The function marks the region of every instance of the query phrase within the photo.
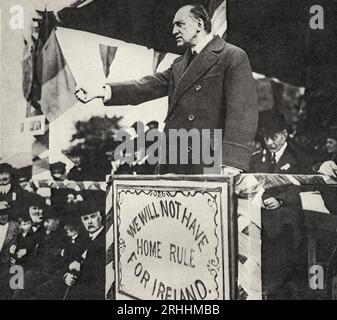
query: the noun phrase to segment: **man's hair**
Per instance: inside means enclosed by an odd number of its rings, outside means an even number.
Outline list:
[[[190,11],[196,19],[202,19],[204,23],[204,28],[207,33],[210,33],[212,30],[212,24],[211,19],[207,11],[203,5],[197,4],[192,4],[191,7],[191,11]]]

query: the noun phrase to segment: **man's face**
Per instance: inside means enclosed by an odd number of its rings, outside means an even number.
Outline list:
[[[9,218],[8,215],[0,215],[0,225],[4,225],[8,223],[9,222]]]
[[[63,171],[55,171],[57,170],[53,171],[52,170],[51,174],[54,179],[58,181],[66,179],[65,178],[65,172]]]
[[[46,219],[44,223],[45,230],[50,231],[56,231],[59,225],[59,219],[51,218],[47,219]]]
[[[102,217],[100,213],[101,212],[95,212],[90,214],[82,216],[81,217],[82,222],[85,228],[89,233],[93,233],[99,230],[102,226]]]
[[[1,174],[0,172],[0,187],[1,185],[4,186],[9,184],[11,180],[11,176],[10,173],[6,172],[2,172]]]
[[[326,146],[328,153],[336,154],[337,152],[337,140],[336,140],[332,138],[327,138],[326,142]]]
[[[70,225],[65,225],[64,229],[65,229],[67,237],[72,238],[78,235],[78,232],[75,227],[74,227]]]
[[[287,139],[287,131],[285,130],[281,131],[283,132],[276,133],[270,136],[264,138],[265,144],[269,151],[274,153],[278,151],[282,148],[285,143]]]
[[[34,205],[29,207],[29,214],[33,223],[36,224],[38,224],[42,222],[43,218],[43,210],[38,207],[39,206]]]
[[[32,226],[32,222],[30,221],[21,221],[20,225],[20,229],[24,232],[28,232],[30,231]]]
[[[188,47],[197,44],[195,43],[200,27],[198,21],[193,16],[190,11],[190,7],[183,7],[177,12],[173,21],[173,32],[172,32],[176,39],[177,47]]]

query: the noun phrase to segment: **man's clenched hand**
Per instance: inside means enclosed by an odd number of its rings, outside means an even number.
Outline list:
[[[100,86],[93,88],[88,88],[84,86],[80,86],[78,85],[75,90],[75,94],[78,99],[83,103],[87,103],[91,101],[96,98],[104,98],[105,94],[105,88],[104,86]]]

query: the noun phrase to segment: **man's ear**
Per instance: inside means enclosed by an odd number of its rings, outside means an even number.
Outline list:
[[[204,22],[200,17],[198,20],[198,32],[199,32],[204,29]]]

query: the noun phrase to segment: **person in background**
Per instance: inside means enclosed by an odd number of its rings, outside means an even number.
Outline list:
[[[20,212],[24,206],[25,198],[29,193],[21,188],[14,178],[15,174],[15,170],[10,164],[6,163],[1,163],[0,166],[0,212],[6,212],[8,215],[10,220],[17,221]]]
[[[11,247],[17,245],[18,223],[9,219],[8,213],[0,209],[0,300],[7,300],[11,298],[11,290],[9,286],[10,273],[9,272],[11,264],[11,260],[12,256],[10,250]]]
[[[306,258],[303,254],[305,244],[303,215],[300,196],[301,189],[296,186],[276,186],[267,189],[262,196],[262,258],[264,290],[267,294],[269,299],[284,299],[289,295],[287,283],[297,283],[291,288],[295,293],[297,286],[304,286],[306,278]],[[286,121],[283,115],[273,110],[269,110],[260,113],[259,126],[259,132],[263,139],[264,148],[253,155],[250,166],[250,173],[295,174],[301,174],[310,173],[311,168],[310,158],[294,145],[288,137]]]
[[[44,230],[44,217],[45,211],[47,207],[46,206],[45,199],[40,196],[35,194],[31,194],[30,196],[25,199],[25,207],[28,209],[24,209],[23,214],[24,215],[26,214],[24,210],[27,210],[32,223],[32,231],[35,237],[39,239],[43,234]]]
[[[19,169],[18,172],[18,182],[20,186],[22,189],[32,193],[35,192],[34,188],[32,187],[30,183],[30,179],[32,178],[32,167],[30,166],[26,167],[24,167]]]
[[[320,161],[316,164],[314,165],[313,170],[321,174],[329,176],[337,180],[337,163],[336,165],[337,157],[337,127],[330,127],[328,131],[328,132],[326,140],[326,147],[327,155]]]
[[[38,240],[34,233],[32,229],[32,222],[30,216],[28,212],[20,217],[19,218],[19,231],[17,237],[17,241],[16,245],[11,245],[10,252],[12,255],[11,263],[14,265],[19,265],[23,267],[26,272],[31,269],[34,257],[34,254],[37,246]]]
[[[103,219],[104,215],[104,201],[97,201],[94,199],[89,199],[83,202],[79,211],[82,223],[90,239],[85,251],[82,253],[81,258],[74,261],[68,266],[68,272],[65,273],[63,278],[66,285],[69,286],[69,290],[66,299],[73,300],[104,300],[105,296],[105,263],[106,259],[105,244],[105,238],[104,223]]]
[[[81,258],[82,253],[84,252],[88,243],[90,239],[84,229],[79,216],[77,210],[74,209],[64,222],[64,229],[66,233],[66,239],[64,244],[64,248],[61,253],[62,257],[64,258],[66,267],[68,267],[70,263]],[[76,204],[77,209],[80,208],[80,204]]]
[[[48,208],[44,216],[44,226],[43,231],[39,240],[32,269],[24,273],[25,285],[23,290],[16,290],[13,297],[14,299],[35,300],[61,299],[62,291],[58,287],[51,288],[51,284],[62,281],[63,265],[64,261],[61,255],[62,250],[64,247],[64,241],[65,237],[64,232],[60,226],[60,219],[57,211],[52,208]]]
[[[52,178],[56,181],[64,181],[66,178],[66,164],[62,162],[58,161],[58,162],[50,164],[49,169],[50,167],[50,171]]]

